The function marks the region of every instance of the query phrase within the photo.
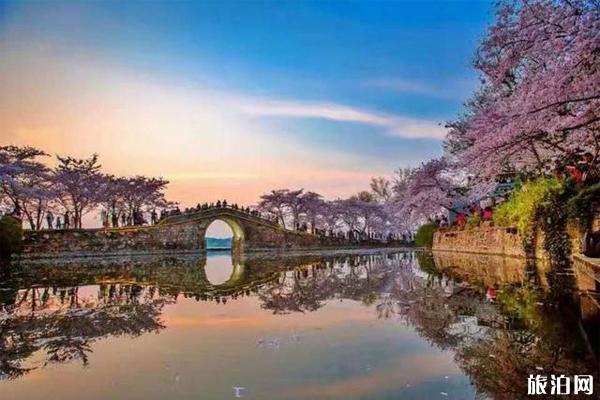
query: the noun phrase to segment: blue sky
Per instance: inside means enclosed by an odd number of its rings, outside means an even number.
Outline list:
[[[83,155],[96,150],[104,160],[105,167],[117,173],[162,174],[173,181],[173,194],[184,202],[204,196],[232,197],[248,202],[273,186],[294,186],[323,191],[328,197],[344,196],[368,185],[368,177],[390,173],[397,167],[416,164],[441,152],[442,123],[460,113],[461,105],[477,85],[477,76],[469,64],[493,14],[489,1],[309,1],[87,2],[3,2],[0,6],[0,67],[6,88],[0,96],[0,106],[5,105],[0,140],[48,147],[54,152],[70,152]],[[14,104],[15,95],[26,98]]]

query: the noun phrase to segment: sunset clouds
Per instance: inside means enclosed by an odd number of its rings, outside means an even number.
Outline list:
[[[141,174],[162,176],[172,181],[168,195],[186,205],[225,197],[251,205],[262,192],[277,187],[304,187],[324,193],[328,197],[347,196],[367,186],[370,176],[387,174],[399,166],[413,165],[439,152],[444,123],[455,107],[441,99],[437,106],[424,109],[419,99],[392,99],[382,88],[368,87],[349,78],[361,70],[354,60],[332,77],[323,61],[334,64],[355,54],[379,50],[370,43],[338,53],[344,46],[335,35],[323,42],[323,59],[298,56],[313,51],[311,35],[325,35],[330,26],[340,23],[328,15],[317,18],[318,10],[305,9],[303,18],[316,18],[309,35],[304,37],[287,25],[274,22],[280,33],[264,31],[240,5],[239,14],[227,5],[227,12],[214,4],[183,5],[162,10],[157,4],[142,9],[127,5],[115,13],[107,3],[8,3],[0,13],[0,142],[37,146],[52,154],[71,154],[83,157],[97,152],[106,171],[123,175]],[[397,55],[390,53],[387,59],[379,59],[377,63],[397,64]],[[387,36],[386,45],[393,46],[399,35]],[[221,18],[218,27],[211,15]],[[360,29],[384,29],[369,25]],[[349,28],[348,36],[360,33]]]

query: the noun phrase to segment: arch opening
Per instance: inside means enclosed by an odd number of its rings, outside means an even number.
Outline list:
[[[204,236],[204,248],[208,251],[236,251],[240,249],[243,243],[244,237],[244,232],[242,227],[238,222],[233,219],[225,218],[217,218],[210,222],[206,229]]]
[[[205,268],[205,273],[208,280],[212,285],[219,285],[229,283],[239,278],[240,272],[244,270],[236,262],[235,255],[239,255],[243,245],[244,233],[242,226],[238,222],[233,219],[225,218],[218,218],[209,222],[204,235],[204,247],[207,251],[207,256]]]

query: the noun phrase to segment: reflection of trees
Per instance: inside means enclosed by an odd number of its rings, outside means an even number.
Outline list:
[[[556,306],[544,311],[539,305],[535,308],[526,302],[531,300],[530,288],[510,288],[500,301],[499,307],[502,311],[506,321],[505,329],[493,329],[488,331],[486,335],[471,340],[463,339],[457,349],[456,358],[464,370],[472,377],[480,392],[494,394],[497,399],[525,398],[527,391],[527,377],[531,374],[537,375],[564,374],[570,376],[577,374],[584,375],[594,375],[596,384],[598,376],[597,364],[592,354],[584,345],[578,326],[577,314],[571,306]],[[522,299],[527,303],[515,304],[514,298]]]
[[[280,279],[268,283],[261,287],[258,292],[259,297],[263,303],[262,307],[272,311],[276,314],[284,314],[292,312],[299,312],[314,311],[322,307],[326,300],[335,298],[356,300],[368,304],[372,304],[376,296],[386,283],[384,277],[389,275],[389,271],[382,268],[385,264],[386,257],[379,255],[371,255],[367,256],[349,256],[325,257],[318,261],[307,264],[300,264],[293,269],[282,274]]]
[[[1,315],[8,315],[0,320],[0,378],[13,379],[45,364],[79,360],[87,364],[92,342],[104,337],[125,335],[137,336],[147,332],[155,332],[165,327],[160,323],[160,316],[163,306],[174,299],[170,297],[159,296],[155,287],[143,288],[137,285],[108,284],[100,286],[96,296],[80,296],[80,288],[33,288],[24,290],[18,293],[13,304],[4,304]],[[39,362],[33,363],[27,361],[33,354],[38,352],[43,355]]]
[[[500,289],[496,304],[485,299],[486,288],[474,286],[464,281],[460,265],[452,266],[452,277],[437,270],[433,259],[425,255],[420,256],[418,261],[424,264],[423,270],[412,256],[403,255],[392,257],[378,255],[352,259],[339,258],[315,264],[300,266],[284,275],[279,281],[267,284],[258,291],[264,307],[276,313],[307,312],[322,307],[327,299],[352,299],[374,307],[379,318],[396,318],[414,327],[417,332],[436,347],[454,350],[456,361],[471,378],[481,395],[501,399],[525,398],[527,393],[527,377],[531,374],[564,374],[570,376],[577,374],[592,374],[598,377],[594,361],[582,344],[582,339],[577,329],[577,313],[572,307],[545,309],[540,305],[547,299],[530,283],[535,281],[527,274],[509,274],[508,277],[520,276],[524,277],[524,286],[514,282]]]
[[[583,345],[583,340],[577,328],[578,311],[572,305],[566,304],[547,305],[546,295],[530,285],[531,279],[524,273],[524,285],[515,284],[503,286],[495,304],[490,303],[483,297],[483,290],[466,284],[452,284],[462,272],[460,264],[451,270],[453,281],[442,277],[433,281],[421,294],[399,293],[397,297],[410,296],[413,301],[403,314],[419,332],[433,343],[443,348],[453,348],[458,363],[474,382],[479,393],[498,399],[527,398],[527,377],[531,374],[564,374],[570,376],[577,374],[590,374],[598,376],[597,366],[591,354]]]
[[[278,314],[316,311],[332,300],[352,300],[373,308],[378,318],[396,319],[413,327],[424,338],[437,347],[454,351],[457,362],[471,378],[480,394],[500,399],[523,398],[529,374],[596,374],[577,330],[577,315],[571,308],[546,310],[538,304],[545,301],[543,294],[531,285],[532,279],[527,274],[499,268],[487,270],[492,274],[486,281],[500,286],[495,304],[485,300],[485,288],[470,284],[477,268],[477,262],[465,266],[453,259],[445,261],[425,255],[376,253],[367,255],[301,256],[286,257],[262,255],[243,259],[244,268],[238,279],[219,286],[211,286],[205,279],[201,260],[109,264],[93,268],[77,266],[54,268],[36,267],[33,273],[7,279],[17,282],[7,290],[0,290],[0,373],[5,378],[14,378],[46,364],[77,359],[86,364],[94,341],[107,336],[135,335],[162,330],[160,315],[164,306],[181,296],[201,301],[228,302],[244,296],[256,295],[264,308]],[[30,361],[37,351],[44,355],[37,364]],[[447,270],[439,271],[436,265],[448,265]],[[502,278],[509,279],[510,285],[501,285]]]
[[[271,310],[277,314],[283,314],[291,312],[297,312],[314,311],[318,309],[322,306],[322,301],[327,298],[323,286],[322,281],[316,280],[307,280],[303,281],[300,277],[306,270],[285,271],[275,285],[267,285],[259,290],[258,295],[263,303],[262,307]],[[316,268],[313,266],[304,268]]]

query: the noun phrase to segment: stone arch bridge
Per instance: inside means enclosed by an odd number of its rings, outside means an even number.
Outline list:
[[[342,239],[288,230],[276,223],[244,211],[228,207],[214,207],[208,209],[166,217],[159,224],[151,226],[132,226],[119,228],[101,229],[51,230],[25,231],[23,255],[27,257],[71,255],[113,255],[131,252],[159,253],[164,252],[192,252],[205,250],[205,235],[208,227],[215,220],[225,221],[233,231],[232,252],[279,249],[312,248],[346,245],[346,241]]]

